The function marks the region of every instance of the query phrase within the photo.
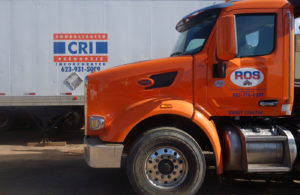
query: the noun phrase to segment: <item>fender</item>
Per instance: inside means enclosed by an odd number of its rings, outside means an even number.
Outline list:
[[[108,128],[104,132],[100,134],[100,138],[104,141],[115,142],[123,142],[131,130],[138,124],[142,121],[153,116],[164,114],[169,114],[178,115],[187,118],[191,119],[193,115],[194,110],[193,103],[182,100],[177,100],[166,98],[151,98],[149,99],[142,100],[131,105],[122,110],[122,112],[118,114],[110,124]]]
[[[200,112],[196,110],[192,118],[192,121],[200,127],[208,137],[212,146],[213,146],[214,152],[215,153],[216,165],[217,172],[218,174],[222,174],[223,172],[223,164],[222,159],[221,146],[218,134],[214,122],[210,120],[204,115]]]
[[[101,134],[101,138],[103,141],[116,142],[123,142],[131,130],[138,124],[142,121],[153,116],[164,114],[171,114],[180,116],[191,119],[194,123],[200,127],[208,137],[213,147],[215,155],[217,171],[220,175],[223,171],[223,168],[221,151],[221,147],[218,134],[215,126],[213,122],[209,120],[206,116],[199,111],[194,111],[194,107],[192,103],[182,100],[177,100],[166,98],[156,99],[158,98],[152,98],[139,101],[125,108],[111,123],[109,129],[107,129]]]

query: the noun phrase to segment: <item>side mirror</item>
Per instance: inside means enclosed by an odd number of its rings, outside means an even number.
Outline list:
[[[219,18],[217,22],[217,56],[219,60],[225,61],[233,59],[237,54],[236,34],[235,23],[235,16],[233,15],[227,15],[229,16],[224,16]]]

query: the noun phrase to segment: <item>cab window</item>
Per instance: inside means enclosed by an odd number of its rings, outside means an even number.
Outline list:
[[[267,55],[273,52],[275,45],[275,34],[276,14],[262,14],[248,15],[242,14],[244,15],[236,15],[236,24],[237,42],[237,46],[238,52],[237,57],[243,57],[260,56]]]

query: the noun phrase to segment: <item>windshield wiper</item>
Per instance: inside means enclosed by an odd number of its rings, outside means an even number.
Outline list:
[[[175,52],[171,54],[171,57],[175,56],[179,56],[183,54],[183,52]]]

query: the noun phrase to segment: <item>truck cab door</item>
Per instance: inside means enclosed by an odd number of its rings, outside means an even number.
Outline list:
[[[284,25],[283,11],[276,9],[244,9],[242,10],[235,10],[231,12],[222,14],[220,17],[225,17],[230,15],[234,15],[235,23],[235,31],[237,54],[233,59],[226,61],[218,60],[216,56],[208,54],[212,59],[208,60],[208,75],[207,77],[208,89],[207,101],[211,108],[220,116],[276,116],[284,114],[290,114],[291,101],[285,98],[288,85],[288,49],[283,49],[289,46],[288,36],[284,36],[286,26]]]

